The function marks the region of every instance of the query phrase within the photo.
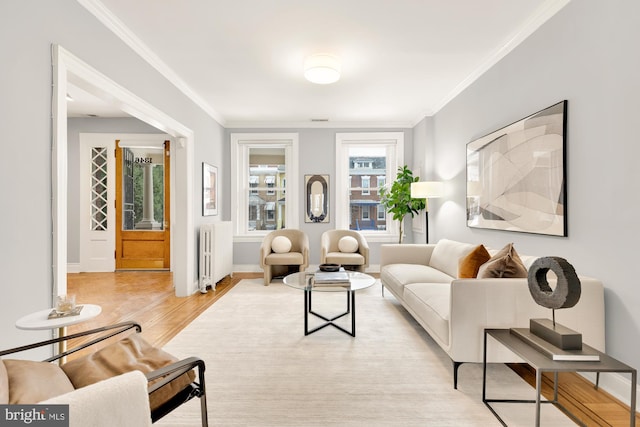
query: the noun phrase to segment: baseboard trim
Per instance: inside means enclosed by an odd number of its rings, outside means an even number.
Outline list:
[[[233,271],[241,273],[263,273],[263,269],[259,265],[251,264],[233,264]],[[376,264],[375,265],[371,265],[366,269],[366,273],[380,273],[380,265]],[[312,272],[317,270],[319,264],[311,264],[306,270]]]
[[[80,263],[67,263],[67,273],[70,274],[76,274],[81,272],[81,268]]]

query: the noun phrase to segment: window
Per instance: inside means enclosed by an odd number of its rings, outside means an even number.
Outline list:
[[[362,220],[364,221],[368,221],[370,218],[370,206],[363,206],[361,210],[362,214]]]
[[[285,190],[289,190],[289,194],[297,194],[298,170],[297,160],[298,156],[298,135],[294,133],[248,134],[231,134],[231,154],[236,166],[232,178],[232,213],[235,228],[234,232],[236,240],[259,241],[271,230],[286,228],[297,228],[299,213],[298,203],[287,201]]]
[[[362,176],[361,179],[361,184],[362,190],[361,194],[364,196],[365,195],[370,195],[370,176]]]
[[[267,191],[267,195],[274,195],[275,193],[275,189],[274,191],[275,185],[275,180],[276,176],[274,175],[272,176],[265,176],[265,182],[269,190]]]
[[[394,177],[398,167],[404,165],[404,132],[373,132],[371,133],[337,133],[336,138],[336,228],[360,230],[371,241],[397,241],[398,229],[397,221],[386,221],[386,211],[380,203],[379,187],[385,185]]]
[[[258,194],[257,190],[254,190],[258,187],[259,181],[259,177],[257,176],[250,176],[249,179],[249,184],[251,189],[252,189],[250,194]]]
[[[269,202],[265,204],[266,220],[270,222],[274,222],[276,218],[275,213],[275,202]],[[266,228],[269,228],[268,224]]]

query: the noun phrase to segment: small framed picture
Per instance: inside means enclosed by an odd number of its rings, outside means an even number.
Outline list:
[[[202,175],[203,179],[202,184],[202,216],[212,216],[218,214],[218,210],[217,197],[218,193],[217,180],[217,167],[211,165],[203,162],[202,167]]]

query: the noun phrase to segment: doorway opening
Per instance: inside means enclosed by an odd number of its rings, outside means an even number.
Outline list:
[[[53,124],[52,171],[52,198],[53,242],[52,254],[53,276],[53,295],[66,294],[67,282],[67,114],[66,100],[67,84],[71,83],[99,98],[113,103],[132,116],[176,138],[177,144],[171,153],[175,158],[175,193],[170,208],[174,233],[172,246],[181,248],[173,259],[173,273],[176,296],[187,296],[197,291],[197,284],[194,279],[195,241],[193,222],[193,131],[183,125],[153,106],[122,87],[58,45],[52,45],[52,53],[54,90],[52,106]]]

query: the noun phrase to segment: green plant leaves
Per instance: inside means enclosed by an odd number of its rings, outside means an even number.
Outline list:
[[[389,189],[382,187],[380,188],[381,204],[384,205],[388,212],[392,214],[394,220],[401,221],[409,213],[412,217],[420,212],[419,211],[424,209],[426,204],[425,199],[412,199],[410,187],[411,183],[419,181],[419,177],[414,177],[412,171],[405,165],[399,168],[395,180]]]

